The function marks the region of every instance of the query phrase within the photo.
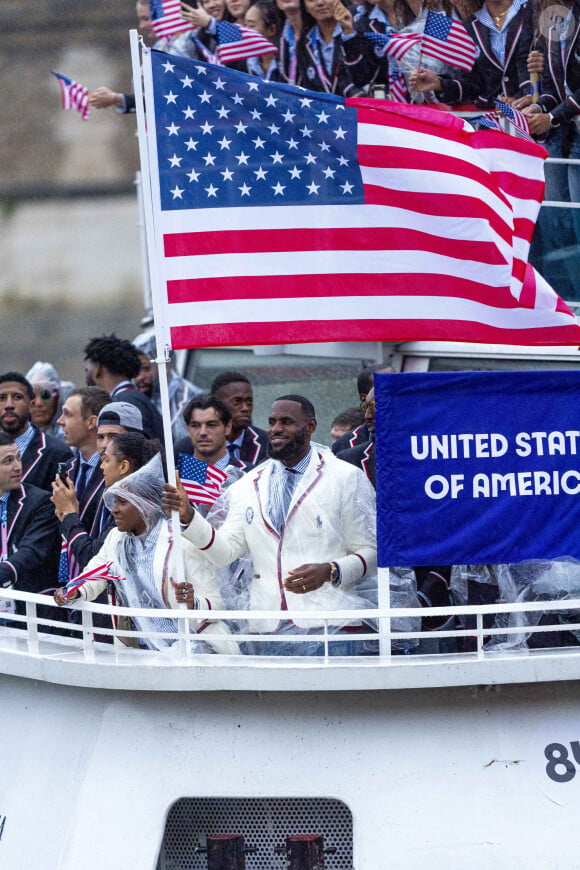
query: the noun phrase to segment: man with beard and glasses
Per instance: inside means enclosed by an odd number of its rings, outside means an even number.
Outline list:
[[[56,475],[58,464],[72,461],[73,454],[62,441],[51,436],[33,426],[30,421],[31,409],[34,394],[32,386],[21,373],[12,371],[0,374],[0,429],[14,440],[22,458],[22,482],[35,486],[52,493],[52,483]]]
[[[265,634],[275,633],[320,635],[323,620],[306,619],[309,611],[349,610],[374,606],[376,591],[375,499],[372,486],[361,470],[334,457],[329,449],[310,441],[316,428],[315,410],[309,400],[299,395],[285,395],[276,400],[272,407],[267,430],[269,459],[229,487],[229,512],[224,524],[217,530],[190,506],[183,488],[166,485],[163,500],[165,511],[178,510],[186,538],[193,543],[217,566],[225,566],[248,553],[255,564],[249,599],[249,609],[259,610],[304,612],[304,618],[296,617],[291,620],[249,621],[250,631]],[[329,617],[329,631],[350,638],[348,642],[330,642],[329,654],[344,655],[376,652],[374,642],[356,641],[357,633],[369,631],[360,619],[347,620]],[[256,652],[296,654],[305,651],[317,655],[323,653],[323,644],[315,640],[303,644],[257,643]]]

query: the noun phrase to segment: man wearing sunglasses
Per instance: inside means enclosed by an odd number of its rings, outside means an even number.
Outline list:
[[[60,416],[64,402],[75,385],[70,381],[61,379],[56,369],[51,363],[39,360],[34,363],[25,376],[33,388],[34,396],[30,409],[31,423],[37,428],[49,435],[56,438],[64,443],[63,432],[57,421]]]

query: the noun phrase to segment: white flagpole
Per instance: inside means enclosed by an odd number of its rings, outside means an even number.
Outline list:
[[[140,50],[140,39],[136,30],[130,30],[130,40],[141,171],[141,185],[143,201],[147,256],[156,341],[156,362],[158,366],[168,480],[174,485],[175,479],[175,460],[172,436],[168,384],[171,347],[170,331],[165,316],[166,310],[162,302],[162,295],[159,288],[159,274],[157,266],[157,250],[151,181],[149,145],[147,135],[142,75],[145,82],[145,95],[148,105],[152,107],[154,103],[150,51],[144,46]],[[184,579],[183,555],[179,517],[177,511],[173,511],[171,517],[176,558],[177,577],[173,578],[178,583]],[[151,116],[153,124],[153,111]]]

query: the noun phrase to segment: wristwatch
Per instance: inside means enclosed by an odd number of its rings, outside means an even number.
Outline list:
[[[552,113],[548,113],[548,116],[550,120],[550,125],[552,128],[557,127],[559,126],[559,122],[555,121]]]
[[[338,587],[341,583],[341,575],[340,566],[335,562],[330,562],[330,575],[329,579],[333,587]]]

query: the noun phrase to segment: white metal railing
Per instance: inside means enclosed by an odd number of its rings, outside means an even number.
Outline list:
[[[352,641],[377,641],[377,653],[363,658],[379,665],[397,666],[421,658],[421,651],[413,655],[393,655],[392,641],[470,637],[475,641],[475,650],[468,655],[478,661],[486,661],[498,651],[489,644],[493,637],[514,637],[513,649],[506,644],[502,650],[512,658],[527,657],[526,638],[538,632],[548,635],[580,630],[580,599],[424,608],[387,608],[334,611],[203,611],[139,609],[75,601],[81,614],[81,623],[72,623],[38,615],[37,607],[56,607],[51,597],[0,588],[0,599],[24,603],[25,614],[2,613],[0,620],[0,651],[15,652],[14,639],[20,641],[16,652],[36,656],[49,655],[54,658],[55,631],[60,633],[58,640],[65,652],[75,650],[87,665],[95,664],[99,654],[110,652],[111,645],[97,640],[94,635],[113,638],[115,657],[136,649],[122,645],[122,638],[161,638],[174,639],[172,663],[183,666],[199,660],[199,655],[193,651],[191,641],[208,639],[203,633],[197,634],[191,623],[211,617],[211,621],[226,621],[239,630],[230,636],[219,636],[221,642],[291,644],[310,643],[323,644],[324,654],[316,660],[331,665],[330,647]],[[147,618],[158,617],[176,619],[176,632],[124,630],[94,626],[93,614]],[[460,619],[475,617],[476,627],[456,627],[439,630],[398,631],[393,629],[391,619],[454,616]],[[487,627],[483,625],[485,616],[510,616],[516,619],[522,614],[540,613],[570,614],[570,622],[544,625],[521,624]],[[244,624],[250,619],[252,623],[269,622],[273,619],[314,623],[318,633],[264,634],[248,631]],[[368,622],[378,629],[354,634],[336,632],[336,623],[355,623]],[[241,653],[235,659],[242,667],[249,656]],[[567,655],[575,651],[580,657],[580,645],[566,650]],[[212,657],[212,665],[219,665],[219,654]],[[297,659],[292,657],[292,666],[296,666]],[[441,654],[442,662],[450,656]],[[228,667],[233,659],[228,655]],[[285,664],[282,655],[278,663]]]
[[[557,201],[549,200],[545,200],[541,203],[541,207],[567,208],[576,209],[580,208],[580,202]],[[580,167],[580,159],[572,158],[566,158],[548,157],[545,162],[548,164],[558,164],[570,166],[576,166]]]

